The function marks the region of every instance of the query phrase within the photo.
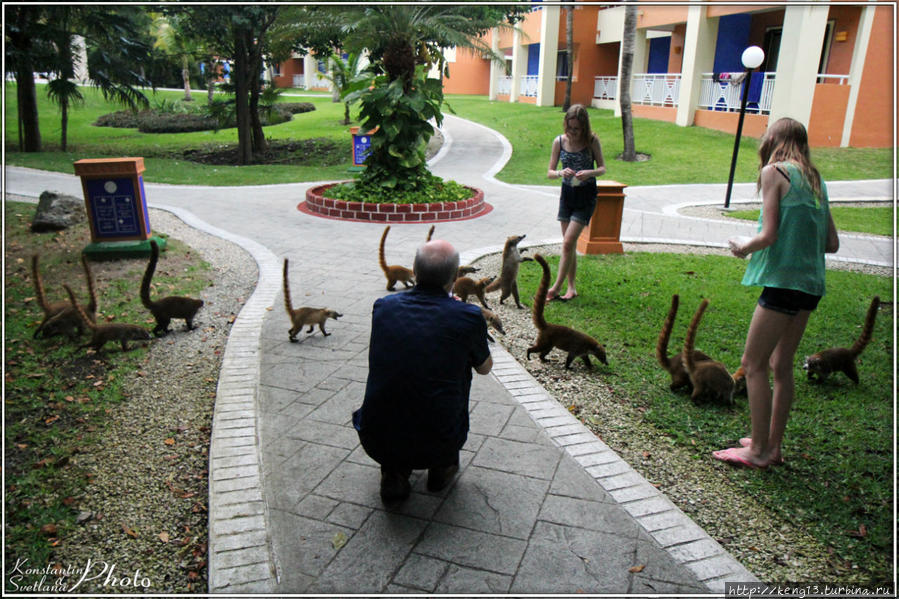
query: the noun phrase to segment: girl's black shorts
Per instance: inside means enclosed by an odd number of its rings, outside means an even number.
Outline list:
[[[814,311],[819,303],[821,296],[812,295],[798,290],[772,287],[764,287],[758,301],[759,306],[789,315],[795,315],[801,310]]]

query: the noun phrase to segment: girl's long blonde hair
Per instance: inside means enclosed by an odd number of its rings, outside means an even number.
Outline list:
[[[761,189],[761,169],[769,164],[785,161],[790,161],[797,164],[801,172],[809,183],[815,195],[821,197],[821,175],[811,161],[806,128],[799,122],[787,116],[776,121],[770,125],[762,140],[758,151],[760,160],[759,171],[759,177],[757,181],[757,192]]]

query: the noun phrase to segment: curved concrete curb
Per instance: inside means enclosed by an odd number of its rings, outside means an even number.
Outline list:
[[[258,427],[258,394],[260,355],[260,338],[263,320],[281,285],[278,257],[259,243],[214,227],[184,209],[151,203],[150,207],[170,212],[191,227],[231,242],[246,250],[256,261],[259,271],[256,288],[233,323],[223,355],[215,401],[209,454],[208,541],[207,582],[210,593],[270,593],[274,590],[275,578],[262,483],[262,469]]]

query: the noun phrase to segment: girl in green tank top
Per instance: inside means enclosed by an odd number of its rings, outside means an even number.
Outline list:
[[[782,463],[781,445],[794,394],[794,357],[809,318],[825,290],[824,254],[839,250],[839,242],[829,208],[826,188],[810,159],[807,132],[802,124],[790,118],[782,118],[771,124],[761,141],[759,152],[760,163],[757,188],[762,197],[763,205],[757,234],[747,240],[730,240],[731,253],[740,258],[751,256],[742,284],[764,286],[751,320],[741,365],[745,373],[751,420],[751,435],[740,440],[740,446],[713,452],[714,458],[736,466],[763,468]],[[769,369],[774,371],[774,392],[769,382]]]

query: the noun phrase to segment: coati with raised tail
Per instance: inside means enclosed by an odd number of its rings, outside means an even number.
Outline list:
[[[670,374],[671,380],[670,387],[671,391],[676,391],[682,388],[692,391],[692,384],[683,363],[683,351],[668,357],[668,345],[679,305],[679,295],[675,294],[672,297],[671,305],[659,335],[656,350],[656,356],[660,365]],[[694,360],[698,362],[711,359],[701,351],[693,351]]]
[[[506,298],[512,295],[518,309],[525,308],[520,302],[517,281],[520,263],[524,261],[530,261],[534,259],[522,257],[517,245],[525,238],[525,234],[518,236],[510,236],[506,239],[502,255],[502,263],[500,277],[487,287],[485,291],[490,293],[500,288],[501,292],[499,303],[502,304]]]
[[[686,333],[683,354],[683,363],[693,385],[691,397],[694,403],[711,402],[733,405],[734,379],[722,363],[710,359],[702,361],[697,359],[695,348],[696,333],[700,322],[709,303],[709,299],[703,299],[694,315]]]
[[[79,346],[80,348],[87,347],[93,348],[96,352],[100,352],[106,343],[112,341],[119,341],[123,352],[128,350],[128,341],[151,341],[151,334],[144,328],[137,325],[122,323],[96,324],[91,320],[77,301],[74,294],[68,284],[63,285],[69,297],[71,304],[84,323],[91,331],[91,340]]]
[[[39,255],[33,254],[31,262],[32,276],[37,300],[44,313],[44,318],[33,333],[33,339],[39,336],[48,337],[60,334],[65,334],[72,337],[83,332],[82,321],[79,315],[70,303],[65,301],[48,302],[39,270]],[[82,252],[81,261],[85,275],[89,297],[89,301],[86,313],[92,320],[97,310],[97,298],[92,274],[87,257]]]
[[[328,318],[336,320],[343,315],[333,310],[322,308],[301,307],[295,310],[292,306],[288,276],[288,267],[289,261],[285,257],[283,267],[283,289],[285,306],[292,325],[288,332],[290,342],[297,342],[296,336],[305,326],[309,327],[306,333],[311,333],[317,324],[324,336],[331,335],[325,329],[325,323]]]
[[[857,385],[860,381],[855,361],[871,340],[875,320],[880,303],[879,296],[875,296],[870,303],[865,319],[862,332],[851,348],[830,348],[806,357],[803,367],[807,372],[807,379],[812,382],[823,382],[831,373],[842,372]]]
[[[387,225],[382,234],[379,247],[379,263],[387,279],[387,284],[386,289],[391,291],[395,290],[395,286],[397,282],[402,282],[405,288],[414,287],[414,274],[412,269],[397,265],[388,265],[385,256],[385,244],[386,238],[390,229],[390,225]]]
[[[502,335],[505,335],[501,320],[497,314],[488,308],[480,307],[482,313],[488,325],[493,328]],[[488,332],[487,337],[489,341],[494,342],[496,341]]]
[[[181,318],[185,319],[187,330],[193,330],[193,319],[198,311],[204,304],[203,300],[182,296],[168,296],[156,301],[150,299],[150,285],[159,257],[159,247],[155,240],[150,240],[151,256],[141,282],[140,291],[141,302],[152,314],[157,322],[153,330],[154,335],[159,336],[165,335],[170,331],[169,325],[172,318]]]
[[[547,262],[542,255],[537,254],[533,257],[540,265],[543,271],[540,283],[533,303],[533,322],[538,331],[538,336],[533,346],[527,349],[528,360],[532,352],[538,353],[541,361],[545,361],[546,355],[555,347],[568,353],[565,364],[565,369],[570,369],[574,359],[581,357],[588,369],[593,368],[589,356],[593,354],[602,364],[608,364],[604,347],[589,335],[562,325],[548,323],[544,317],[544,311],[546,300],[546,294],[549,287],[550,273]]]
[[[453,293],[459,297],[463,302],[467,300],[470,295],[475,295],[479,300],[483,307],[490,309],[485,298],[485,290],[490,283],[494,280],[494,277],[484,277],[478,280],[473,279],[466,276],[455,279],[453,289]]]

